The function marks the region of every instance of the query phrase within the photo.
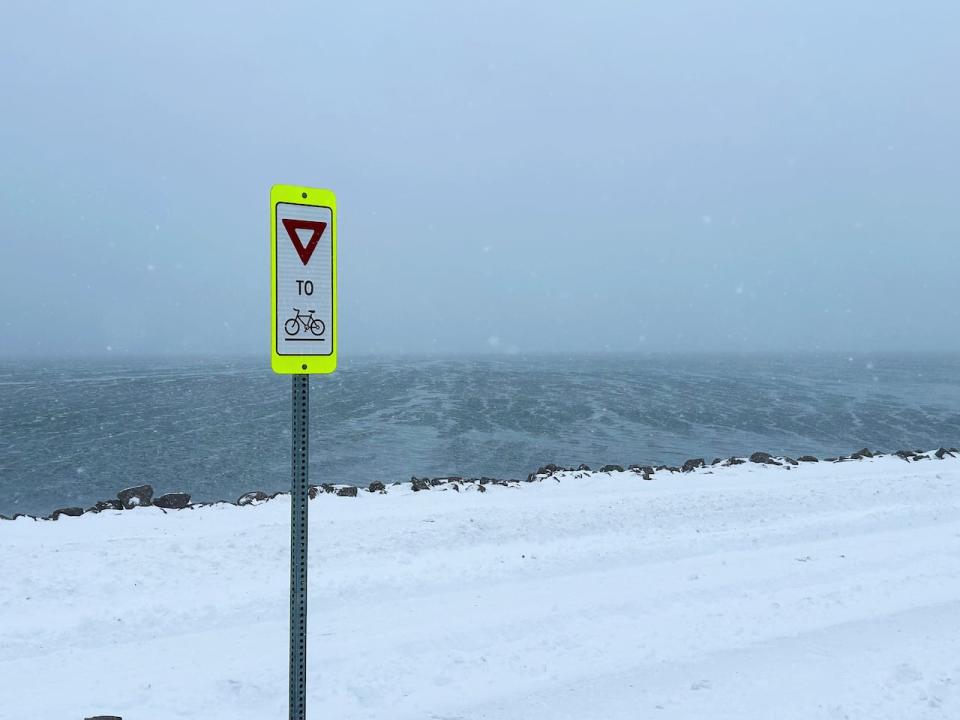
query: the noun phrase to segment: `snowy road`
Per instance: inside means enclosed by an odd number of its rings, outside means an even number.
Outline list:
[[[408,486],[352,499],[323,495],[311,502],[308,712],[311,718],[455,719],[818,718],[960,718],[960,459],[910,461],[886,457],[855,462],[806,464],[790,469],[749,464],[678,474],[659,472],[648,482],[631,473],[574,477],[510,487],[410,492]],[[0,718],[75,718],[111,712],[128,720],[286,718],[289,503],[281,498],[256,507],[221,506],[165,514],[151,508],[42,522],[0,522]]]

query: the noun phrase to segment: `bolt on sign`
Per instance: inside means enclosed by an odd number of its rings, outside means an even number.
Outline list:
[[[272,339],[271,366],[276,373],[285,374],[333,373],[337,363],[336,199],[333,191],[286,185],[276,185],[271,188],[271,197]]]

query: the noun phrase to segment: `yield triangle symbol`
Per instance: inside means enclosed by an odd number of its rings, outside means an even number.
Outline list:
[[[328,223],[320,221],[300,220],[285,218],[282,222],[303,264],[307,265]],[[297,230],[311,230],[312,233],[305,247],[302,243],[297,233]]]

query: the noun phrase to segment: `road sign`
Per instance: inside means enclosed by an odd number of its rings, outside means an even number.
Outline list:
[[[294,186],[278,185],[271,188],[271,366],[276,373],[292,374],[292,440],[289,711],[289,720],[306,720],[307,564],[309,477],[309,375],[315,373],[333,373],[337,363],[336,228],[336,200],[332,191]]]
[[[271,366],[275,372],[283,374],[332,373],[337,363],[336,228],[336,199],[332,191],[285,185],[271,187],[271,264],[272,272],[271,295]]]

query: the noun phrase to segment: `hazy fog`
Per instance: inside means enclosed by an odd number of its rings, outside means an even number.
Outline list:
[[[109,2],[3,4],[0,52],[0,353],[267,353],[269,329],[268,191],[272,183],[294,183],[333,188],[340,198],[340,351],[472,352],[630,350],[960,350],[960,205],[959,4],[850,2],[428,3],[136,3]]]

